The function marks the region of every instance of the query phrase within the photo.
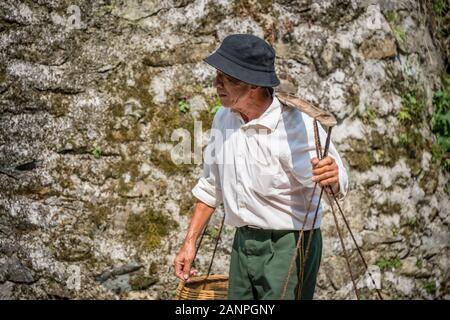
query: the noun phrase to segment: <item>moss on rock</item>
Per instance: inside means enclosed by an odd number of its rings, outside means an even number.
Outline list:
[[[386,214],[391,214],[400,213],[402,207],[400,203],[394,202],[390,200],[388,200],[380,204],[376,205],[380,212]]]
[[[158,282],[158,278],[154,276],[147,276],[140,274],[131,278],[129,281],[130,286],[132,290],[144,290],[148,288]]]
[[[158,211],[147,211],[146,213],[140,214],[131,214],[128,219],[126,225],[126,237],[127,239],[138,243],[138,246],[144,250],[148,250],[150,251],[156,249],[159,245],[163,237],[167,236],[171,230],[178,227],[178,223]]]

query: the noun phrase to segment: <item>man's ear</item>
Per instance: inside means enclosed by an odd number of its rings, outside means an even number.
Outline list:
[[[253,85],[249,85],[249,92],[252,96],[255,95],[259,95],[259,89],[260,87]]]

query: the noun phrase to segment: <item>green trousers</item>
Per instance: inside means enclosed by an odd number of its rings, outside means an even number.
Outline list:
[[[256,229],[249,227],[238,227],[236,231],[232,248],[229,277],[228,299],[239,300],[243,299],[252,300],[268,299],[273,300],[280,299],[287,278],[289,266],[299,237],[299,231],[271,230]],[[303,281],[301,299],[313,299],[318,270],[320,265],[322,250],[322,238],[320,229],[314,229],[310,249],[303,274]],[[302,260],[305,255],[306,247],[312,231],[305,231],[302,246],[303,254],[297,256],[295,267],[292,272],[284,299],[295,299],[297,295],[297,290]]]

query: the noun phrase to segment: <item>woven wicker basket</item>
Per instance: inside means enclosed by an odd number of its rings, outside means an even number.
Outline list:
[[[227,300],[228,280],[228,276],[224,275],[209,275],[206,280],[206,276],[200,276],[192,277],[188,283],[180,282],[177,288],[176,293],[176,300]]]

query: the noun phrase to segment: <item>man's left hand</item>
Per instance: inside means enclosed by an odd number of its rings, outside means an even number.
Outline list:
[[[312,181],[319,183],[321,187],[331,186],[334,193],[337,194],[339,191],[339,168],[336,163],[335,159],[329,156],[327,156],[321,160],[316,157],[312,158],[311,161],[313,169],[313,176]],[[324,190],[328,191],[328,187]]]

